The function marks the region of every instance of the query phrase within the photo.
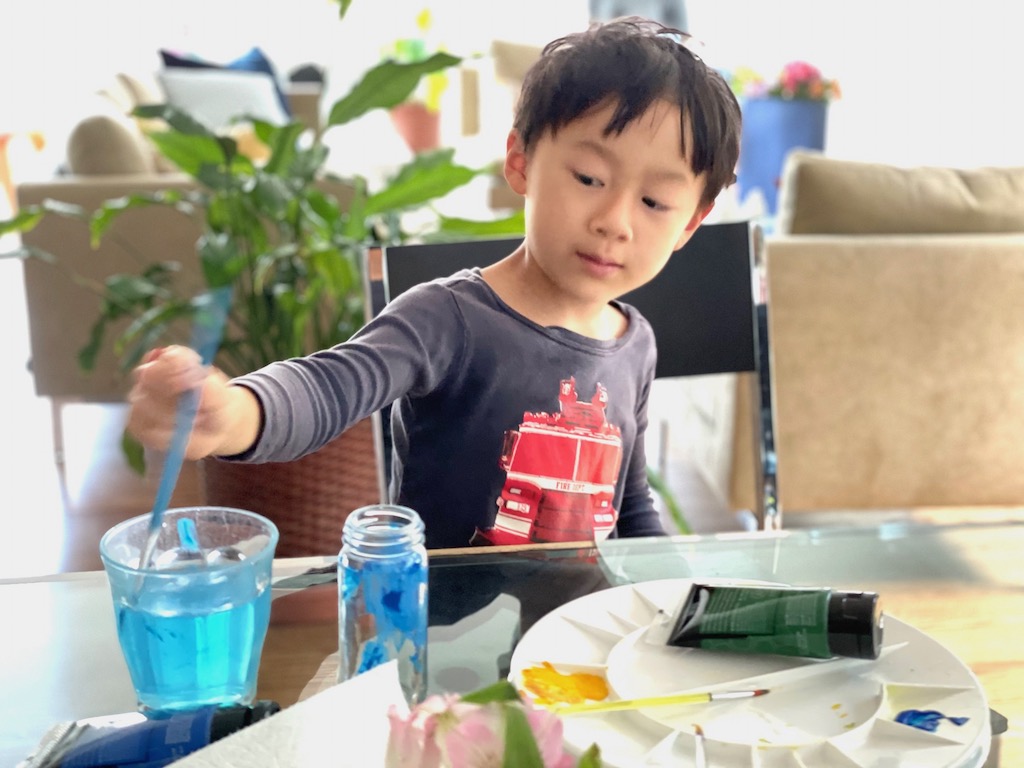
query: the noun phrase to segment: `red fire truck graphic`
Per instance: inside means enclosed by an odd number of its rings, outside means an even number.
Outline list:
[[[606,421],[607,390],[599,383],[590,402],[578,401],[574,378],[561,381],[559,396],[560,412],[556,414],[526,412],[519,428],[505,432],[500,464],[506,472],[506,479],[497,503],[498,509],[493,529],[483,532],[484,537],[496,544],[561,541],[592,541],[606,538],[615,525],[617,513],[613,506],[613,498],[622,457],[621,430]]]

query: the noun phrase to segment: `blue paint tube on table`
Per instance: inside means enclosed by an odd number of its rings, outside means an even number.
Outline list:
[[[161,768],[205,746],[279,711],[279,705],[271,701],[259,701],[251,705],[207,706],[191,711],[168,713],[155,713],[128,725],[86,726],[71,744],[60,750],[53,761],[44,764],[56,768]]]
[[[648,631],[646,641],[682,647],[719,651],[772,654],[825,659],[840,656],[877,660],[882,645],[883,623],[879,597],[876,593],[843,591],[821,588],[731,585],[694,582],[673,616],[662,613]]]

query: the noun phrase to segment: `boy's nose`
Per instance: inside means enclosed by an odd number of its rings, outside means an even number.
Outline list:
[[[632,238],[631,215],[630,204],[625,195],[610,195],[605,202],[593,215],[591,225],[594,231],[604,237],[626,242]]]

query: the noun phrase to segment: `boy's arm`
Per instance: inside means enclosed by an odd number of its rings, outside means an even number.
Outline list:
[[[646,384],[636,405],[636,418],[637,430],[628,459],[627,470],[624,482],[624,489],[616,529],[617,535],[621,537],[633,537],[667,535],[655,506],[647,476],[646,433],[648,422],[648,405],[650,392],[654,379],[654,359],[652,356]]]
[[[250,462],[289,461],[321,447],[356,422],[407,393],[418,398],[440,386],[458,366],[464,352],[466,332],[461,313],[448,287],[436,284],[423,284],[397,297],[389,306],[348,341],[308,356],[276,362],[231,381],[252,391],[261,409],[254,428],[252,418],[245,420],[246,429],[253,429],[253,447],[237,459]]]
[[[243,385],[228,384],[225,395],[230,399],[226,412],[226,423],[222,433],[222,441],[212,453],[216,456],[223,457],[237,456],[247,452],[254,446],[262,429],[263,413],[261,404],[256,395],[249,389]]]
[[[646,454],[642,446],[644,435],[640,432],[631,453],[623,497],[616,528],[617,536],[624,537],[659,536],[666,533],[654,504],[647,478]]]

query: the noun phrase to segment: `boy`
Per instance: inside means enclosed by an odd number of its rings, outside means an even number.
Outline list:
[[[525,78],[507,146],[503,173],[512,189],[525,198],[526,235],[522,246],[491,267],[464,271],[403,293],[349,342],[302,358],[277,363],[229,382],[219,371],[203,371],[191,350],[177,347],[154,353],[136,371],[128,428],[147,446],[165,447],[171,435],[176,398],[187,388],[202,386],[201,405],[187,451],[189,459],[212,455],[253,462],[291,460],[319,448],[352,424],[392,401],[394,446],[391,501],[413,507],[425,521],[427,547],[465,546],[471,542],[562,541],[663,534],[647,483],[644,435],[656,354],[652,330],[643,316],[615,299],[652,279],[701,224],[722,188],[733,181],[739,142],[740,108],[724,80],[679,43],[683,34],[638,18],[613,21],[550,43]]]

